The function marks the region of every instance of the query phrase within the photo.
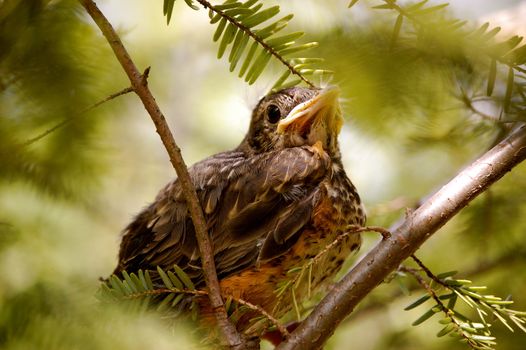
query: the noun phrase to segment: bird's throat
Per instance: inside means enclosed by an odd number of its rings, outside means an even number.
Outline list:
[[[321,142],[326,150],[337,146],[337,138],[343,124],[343,119],[341,109],[338,101],[339,91],[336,87],[331,87],[323,90],[311,99],[300,104],[290,111],[286,118],[282,119],[279,123],[277,128],[277,132],[285,136],[290,142],[290,146],[311,145]]]

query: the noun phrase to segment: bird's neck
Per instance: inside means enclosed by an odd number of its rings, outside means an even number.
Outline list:
[[[248,134],[234,150],[235,151],[242,152],[248,156],[268,152],[274,149],[275,145],[271,143],[267,143],[263,142],[257,138],[249,137]],[[324,150],[328,153],[333,162],[341,165],[341,154],[337,137],[334,137],[325,142],[323,146]]]
[[[259,146],[255,144],[250,142],[250,139],[246,135],[242,142],[233,150],[241,152],[247,155],[247,156],[251,156],[259,153],[263,153],[265,150],[261,147],[257,147]]]

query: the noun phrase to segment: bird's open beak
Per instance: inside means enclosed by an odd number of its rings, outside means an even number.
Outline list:
[[[343,117],[338,99],[340,92],[338,88],[333,86],[323,89],[314,97],[309,100],[298,105],[290,111],[288,115],[280,121],[277,127],[278,133],[285,134],[298,134],[312,143],[319,141],[324,142],[327,137],[331,134],[337,136],[339,133],[343,124]]]

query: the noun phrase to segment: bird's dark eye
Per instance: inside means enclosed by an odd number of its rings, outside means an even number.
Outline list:
[[[266,111],[267,117],[270,123],[274,124],[278,122],[281,118],[281,112],[278,106],[273,104],[271,104],[267,107]]]

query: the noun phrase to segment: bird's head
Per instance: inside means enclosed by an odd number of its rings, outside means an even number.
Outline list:
[[[343,123],[342,112],[338,101],[339,91],[335,86],[323,89],[316,89],[295,87],[282,90],[262,98],[253,112],[249,131],[240,147],[247,148],[252,152],[259,153],[276,149],[314,144],[319,141],[327,152],[331,155],[338,155],[338,149],[337,138]]]

